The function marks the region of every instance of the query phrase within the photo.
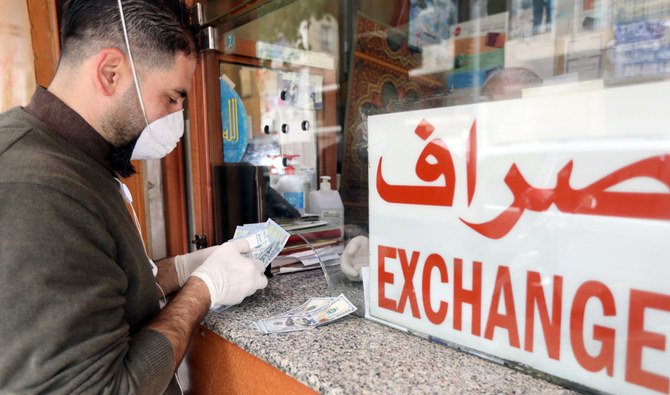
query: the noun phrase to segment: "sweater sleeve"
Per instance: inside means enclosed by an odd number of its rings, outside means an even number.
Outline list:
[[[166,337],[156,331],[142,330],[132,337],[124,317],[125,294],[129,281],[124,271],[115,260],[115,243],[108,231],[103,218],[86,206],[62,192],[44,186],[21,183],[2,183],[0,189],[0,324],[0,392],[19,393],[130,393],[153,394],[163,393],[172,378],[173,350]]]

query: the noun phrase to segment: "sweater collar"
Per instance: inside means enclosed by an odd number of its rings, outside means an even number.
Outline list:
[[[63,138],[70,144],[91,157],[112,173],[114,173],[107,159],[111,153],[113,146],[107,141],[89,124],[76,112],[57,97],[43,87],[38,87],[33,95],[29,104],[23,109],[44,123],[50,130]]]

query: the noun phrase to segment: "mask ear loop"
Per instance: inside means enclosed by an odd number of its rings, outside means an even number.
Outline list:
[[[121,0],[117,0],[124,38],[126,45],[132,71],[134,83],[145,121],[148,127],[148,123],[136,71],[129,42],[123,9]],[[145,251],[145,254],[151,265],[155,277],[157,270],[157,268],[155,264],[148,255],[146,251],[146,246],[142,237],[141,227],[136,213],[132,204],[132,196],[126,185],[121,182],[118,178],[114,179],[119,183],[123,198],[130,205],[133,215],[135,224],[137,229]],[[164,303],[166,303],[166,299],[165,294],[161,287],[156,283],[162,294]]]
[[[133,205],[133,200],[132,195],[126,185],[117,178],[115,176],[114,180],[115,179],[119,185],[120,192],[124,200],[130,207],[133,215],[133,219],[137,230],[143,245],[146,257],[149,261],[155,276],[156,275],[157,267],[153,261],[148,255],[146,251],[146,246],[142,237],[141,225]],[[162,289],[161,290],[165,300],[165,296]]]
[[[131,51],[121,0],[117,0],[120,16],[124,38],[126,45],[129,58],[135,86],[145,122],[148,128],[149,125],[142,97],[135,67]],[[145,254],[151,263],[152,269],[156,267],[153,261],[148,256],[146,253],[146,246],[144,246],[144,242],[141,236],[141,230],[138,219],[132,204],[132,197],[131,199],[131,207],[136,225],[140,234],[140,239],[141,239],[145,250]],[[176,372],[174,375],[181,394],[183,395],[182,387]],[[163,296],[164,303],[167,303],[163,289],[156,283]],[[127,189],[124,184],[120,182],[117,178],[116,180]]]
[[[132,194],[125,184],[117,178],[114,178],[119,185],[120,192],[124,201],[130,206],[133,215],[133,219],[141,241],[144,249],[145,254],[152,268],[152,271],[155,277],[157,273],[157,267],[153,261],[148,255],[146,250],[146,246],[142,237],[141,226],[137,215],[135,210],[134,210]],[[161,310],[167,303],[167,301],[165,293],[160,285],[156,281],[155,284],[158,288],[161,293],[162,297],[162,301]],[[181,394],[183,395],[182,387],[177,374],[175,372],[174,376],[179,387]]]
[[[139,84],[130,46],[129,41],[121,0],[117,0],[120,16],[123,33],[126,46],[133,76],[134,83],[140,104],[143,114],[144,119],[147,126],[149,125],[144,106]]]

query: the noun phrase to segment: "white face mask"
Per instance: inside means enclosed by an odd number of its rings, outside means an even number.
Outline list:
[[[164,157],[172,151],[176,146],[184,132],[183,110],[178,111],[156,120],[149,124],[146,115],[135,67],[133,60],[129,42],[121,0],[117,0],[121,19],[124,37],[127,48],[135,86],[144,118],[147,125],[141,133],[136,143],[131,156],[132,160],[145,159],[159,159]]]
[[[183,109],[157,120],[147,125],[140,135],[133,150],[131,159],[135,160],[154,159],[159,159],[164,157],[170,153],[176,146],[184,132],[184,126]]]

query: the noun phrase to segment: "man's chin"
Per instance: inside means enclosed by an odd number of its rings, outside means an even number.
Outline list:
[[[137,172],[131,162],[132,154],[137,140],[134,141],[121,147],[115,147],[111,152],[108,161],[113,171],[121,177],[126,178]]]

